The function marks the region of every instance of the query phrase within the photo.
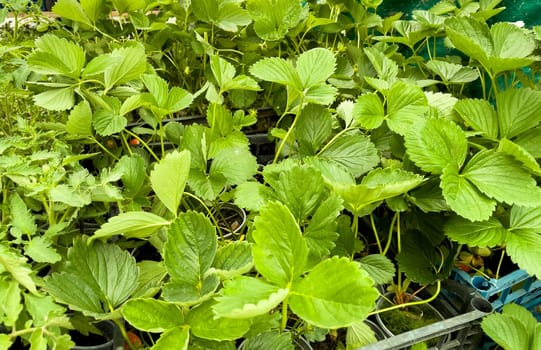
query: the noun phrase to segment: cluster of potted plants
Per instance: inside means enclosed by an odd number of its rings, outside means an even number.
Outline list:
[[[214,0],[180,1],[58,0],[53,7],[55,18],[34,14],[5,26],[0,37],[0,209],[0,350],[16,345],[40,349],[72,349],[79,334],[98,334],[114,322],[124,341],[110,340],[107,347],[166,349],[253,349],[334,348],[356,349],[377,339],[366,317],[378,314],[380,321],[418,326],[439,321],[437,313],[420,310],[438,294],[464,248],[489,247],[532,275],[541,275],[541,204],[540,169],[541,113],[538,56],[541,28],[520,28],[505,22],[486,24],[500,10],[499,1],[442,1],[429,10],[381,17],[377,10],[382,1]],[[253,147],[263,132],[270,147]],[[402,332],[386,324],[388,334]],[[16,16],[26,8],[13,7]]]

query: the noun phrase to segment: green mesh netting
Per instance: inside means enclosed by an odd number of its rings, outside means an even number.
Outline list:
[[[504,6],[506,9],[502,12],[491,19],[491,22],[500,21],[508,21],[510,22],[523,21],[527,27],[541,25],[541,0],[503,0],[500,6]],[[442,0],[424,0],[414,1],[392,0],[383,0],[383,2],[378,8],[378,13],[384,17],[397,12],[402,12],[408,16],[412,13],[413,10],[427,10]]]

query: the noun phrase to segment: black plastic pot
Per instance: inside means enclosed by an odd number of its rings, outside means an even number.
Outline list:
[[[231,203],[223,203],[219,205],[218,210],[213,213],[217,220],[221,230],[223,234],[223,238],[230,238],[234,235],[238,235],[244,227],[246,223],[247,216],[245,211],[241,208]]]
[[[115,323],[109,320],[98,322],[95,326],[103,334],[99,335],[94,334],[87,336],[85,336],[79,333],[71,333],[72,339],[77,345],[71,348],[71,350],[122,350],[124,342],[119,328]]]

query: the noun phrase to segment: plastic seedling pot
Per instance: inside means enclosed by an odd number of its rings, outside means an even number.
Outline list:
[[[376,320],[378,324],[387,337],[391,337],[396,335],[442,321],[444,318],[440,312],[429,303],[410,307],[406,310],[398,309],[376,314]],[[394,292],[384,293],[384,296],[378,299],[376,309],[383,309],[391,305],[388,300],[393,300]],[[445,334],[438,338],[432,339],[426,344],[430,347],[435,346],[439,347],[448,340],[450,334]],[[421,301],[421,298],[413,296],[411,301]],[[403,348],[408,350],[408,347]]]
[[[116,324],[109,320],[99,322],[95,325],[102,334],[101,335],[95,334],[89,334],[88,337],[77,332],[70,332],[72,339],[77,345],[71,348],[71,350],[123,350],[123,339],[120,330]]]

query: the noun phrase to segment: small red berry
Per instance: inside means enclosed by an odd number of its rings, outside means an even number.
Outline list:
[[[139,139],[135,138],[131,138],[133,139],[130,139],[129,144],[132,146],[136,146],[140,145],[140,143]]]
[[[127,334],[127,336],[130,342],[134,347],[134,348],[138,349],[143,347],[141,339],[134,333],[130,331],[128,331]],[[127,350],[131,350],[131,349],[128,343],[124,344],[124,349]]]

